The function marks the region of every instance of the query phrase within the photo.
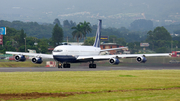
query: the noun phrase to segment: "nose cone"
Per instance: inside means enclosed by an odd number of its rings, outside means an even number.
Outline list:
[[[56,46],[52,52],[53,55],[63,55],[65,51],[64,52],[65,48],[62,46],[57,46],[57,48]]]
[[[61,55],[61,52],[52,51],[52,54],[55,55]]]

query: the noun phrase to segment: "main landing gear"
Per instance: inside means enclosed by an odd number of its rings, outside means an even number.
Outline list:
[[[96,68],[96,63],[95,65],[93,60],[92,63],[89,64],[89,68]]]
[[[70,64],[68,63],[63,63],[63,64],[59,62],[58,63],[58,68],[70,68]]]
[[[70,64],[66,63],[64,63],[63,66],[63,68],[70,68]]]
[[[58,68],[70,68],[70,64],[68,63],[62,63],[58,62]],[[93,60],[89,65],[89,68],[96,68],[96,63],[95,65]]]

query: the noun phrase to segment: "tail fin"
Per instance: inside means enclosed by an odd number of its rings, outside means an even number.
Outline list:
[[[98,47],[99,49],[100,45],[101,32],[102,20],[99,20],[99,21],[97,29],[95,41],[93,46],[96,47]]]

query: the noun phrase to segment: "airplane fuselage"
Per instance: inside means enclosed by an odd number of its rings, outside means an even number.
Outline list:
[[[74,63],[79,61],[76,60],[78,56],[92,56],[99,55],[101,49],[96,47],[90,46],[76,46],[66,45],[63,45],[59,46],[55,47],[55,48],[52,53],[55,60],[63,63],[64,62],[69,62]]]

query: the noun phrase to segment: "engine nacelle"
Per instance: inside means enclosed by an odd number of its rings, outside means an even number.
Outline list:
[[[17,55],[14,57],[17,62],[19,61],[23,61],[22,62],[26,60],[25,56],[23,55]]]
[[[36,64],[41,64],[43,62],[41,57],[34,57],[33,59],[32,57],[32,62]]]
[[[120,63],[119,59],[115,58],[110,58],[109,61],[110,64],[117,65]]]
[[[137,59],[137,62],[142,63],[144,63],[148,60],[143,56],[141,57],[137,57],[136,61]]]

